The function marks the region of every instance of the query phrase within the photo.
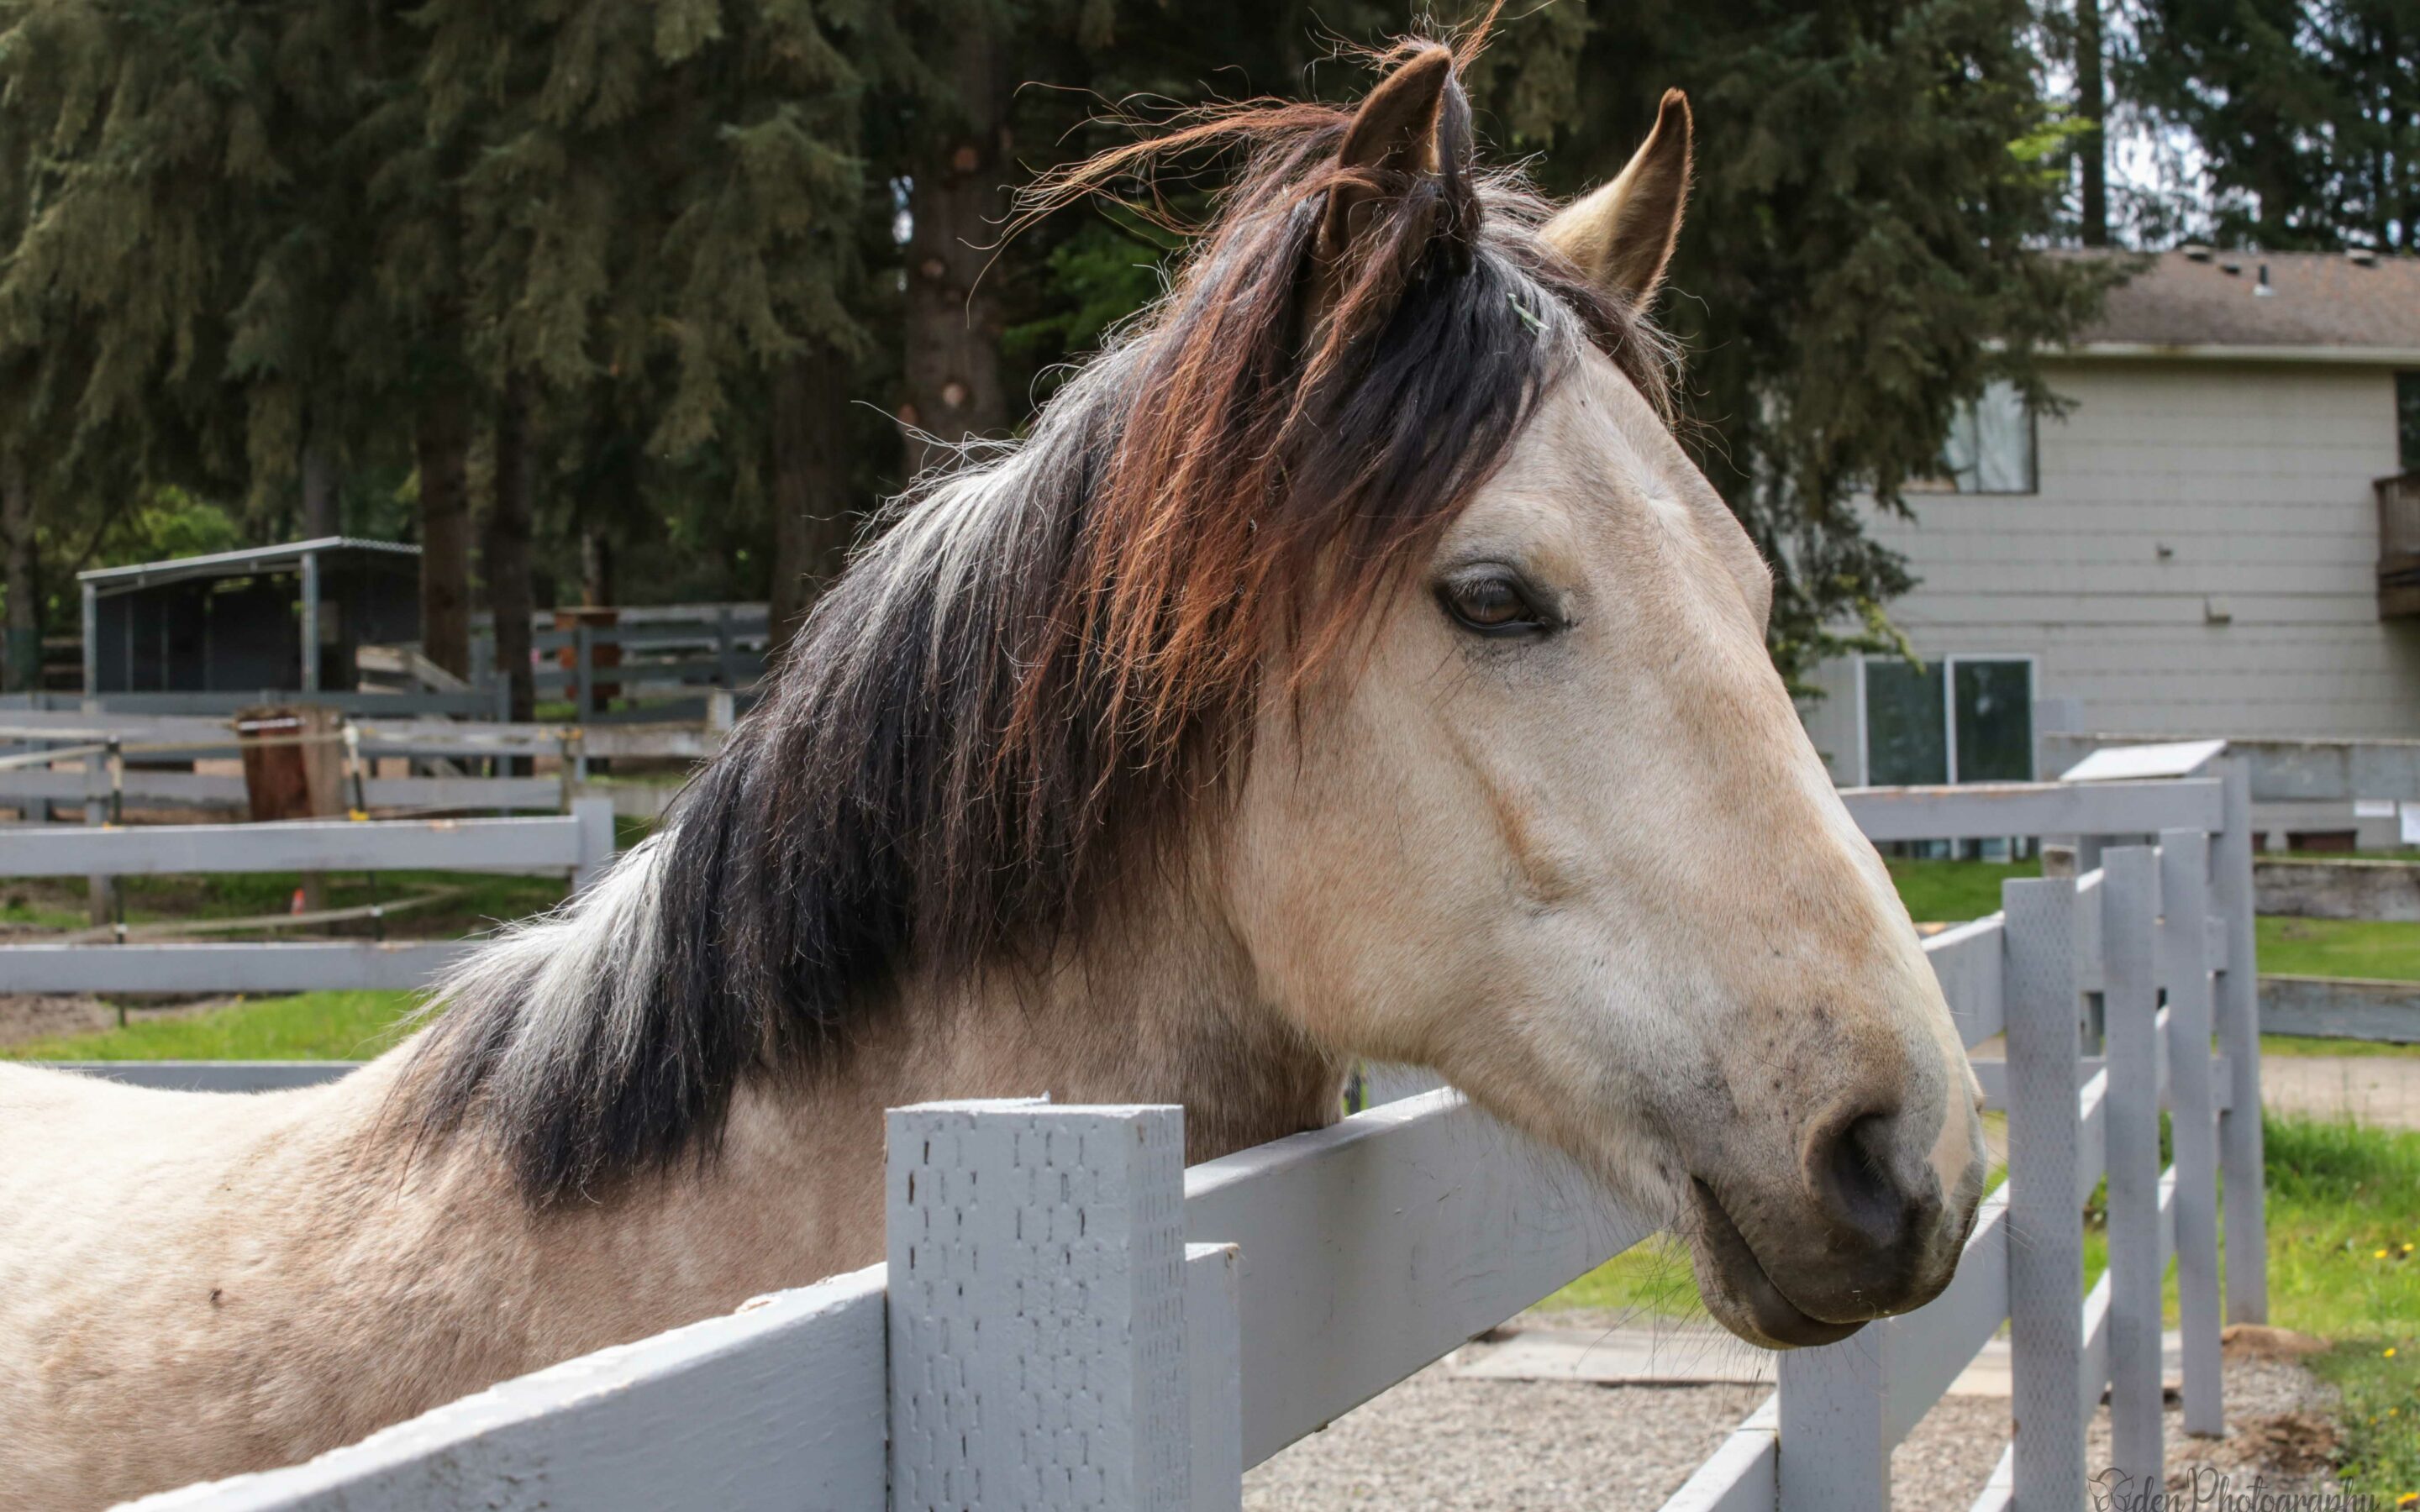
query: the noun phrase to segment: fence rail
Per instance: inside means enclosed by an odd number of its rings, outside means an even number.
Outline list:
[[[1317,1130],[1179,1172],[1180,1111],[997,1103],[928,1104],[890,1114],[890,1262],[498,1386],[298,1467],[170,1493],[147,1505],[235,1509],[504,1505],[539,1482],[557,1504],[633,1508],[696,1500],[702,1463],[680,1446],[710,1432],[716,1504],[735,1508],[968,1505],[971,1487],[1085,1483],[1101,1507],[1236,1508],[1242,1472],[1646,1236],[1652,1226],[1587,1197],[1588,1184],[1442,1090],[1411,1096]],[[2219,1319],[2261,1317],[2259,1149],[2243,773],[2140,789],[2131,804],[2026,786],[1979,800],[1998,812],[1982,833],[2157,834],[2158,845],[2113,847],[2094,874],[2009,883],[2004,912],[1926,942],[1968,1047],[2005,1035],[2009,1058],[1990,1074],[2009,1112],[2009,1179],[1986,1198],[1954,1283],[1928,1307],[1782,1360],[1778,1387],[1667,1504],[1667,1512],[1889,1505],[1889,1454],[2006,1319],[2013,1327],[2017,1435],[1977,1507],[2082,1505],[2085,1425],[2109,1386],[2118,1468],[2156,1476],[2161,1467],[2160,1276],[2176,1258],[2184,1330],[2184,1419],[2190,1432],[2220,1427]],[[1970,793],[1857,796],[1884,828],[1978,823]],[[2080,1299],[2083,1202],[2107,1176],[2111,1264]],[[2224,1178],[2231,1268],[2220,1291],[2217,1195]],[[2159,1168],[2159,1108],[2174,1112],[2174,1164]],[[2105,1044],[2087,1056],[2092,1001]]]
[[[117,826],[35,826],[12,831],[0,848],[0,877],[254,872],[264,872],[424,870],[522,872],[568,870],[583,885],[600,872],[613,855],[611,807],[601,799],[582,799],[569,815],[529,818],[355,821],[337,819],[254,824]]]
[[[351,718],[365,757],[400,756],[474,760],[547,755],[574,761],[582,756],[701,760],[718,753],[728,734],[728,723],[708,720],[600,725],[459,721],[408,716],[384,718],[375,713]],[[178,760],[221,759],[240,756],[240,748],[228,718],[195,715],[128,713],[75,709],[27,709],[0,697],[0,746],[26,752],[47,746],[116,740],[133,756],[147,750]]]
[[[369,808],[464,810],[535,810],[562,809],[566,786],[557,777],[501,778],[438,776],[364,779],[361,795]],[[241,776],[125,768],[116,790],[128,804],[210,810],[247,808],[248,789]],[[84,771],[36,767],[0,771],[0,808],[31,808],[45,803],[82,804],[94,795],[91,780]]]
[[[535,818],[135,826],[26,826],[0,836],[0,877],[417,870],[568,872],[576,891],[592,884],[611,863],[615,841],[612,801],[594,797],[576,799],[569,814]],[[78,993],[278,993],[343,989],[419,990],[474,946],[467,941],[389,942],[365,940],[314,942],[29,944],[0,947],[0,991]]]

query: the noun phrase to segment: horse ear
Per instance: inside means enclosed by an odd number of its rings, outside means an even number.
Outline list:
[[[1324,262],[1342,257],[1357,234],[1365,230],[1400,175],[1437,173],[1444,162],[1438,141],[1441,108],[1453,75],[1453,54],[1440,47],[1419,52],[1385,79],[1366,97],[1349,126],[1337,156],[1342,175],[1330,192],[1319,240],[1319,253]]]
[[[1655,127],[1617,178],[1558,212],[1543,228],[1544,237],[1602,288],[1637,306],[1647,303],[1660,285],[1681,226],[1692,161],[1692,116],[1684,94],[1675,88],[1663,94]]]
[[[1479,211],[1469,172],[1473,138],[1468,103],[1455,77],[1454,54],[1433,44],[1412,54],[1366,97],[1340,142],[1311,259],[1305,330],[1348,340],[1382,315],[1431,251],[1441,245],[1456,271],[1468,270]]]

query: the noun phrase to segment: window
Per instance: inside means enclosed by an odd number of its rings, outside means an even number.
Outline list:
[[[1872,656],[1863,662],[1860,694],[1865,747],[1865,781],[1882,786],[2032,780],[2034,769],[2032,716],[2033,665],[2031,658],[1952,656],[1917,667],[1897,657]]]
[[[2037,491],[2035,419],[2022,392],[2006,380],[1994,380],[1973,401],[1962,402],[1953,415],[1941,463],[1944,484],[1961,494],[2029,494]]]
[[[2420,372],[2404,372],[2397,375],[2397,396],[2400,471],[2405,473],[2420,472]]]
[[[1937,663],[1919,669],[1901,659],[1874,657],[1866,662],[1864,692],[1868,784],[1879,786],[1936,785],[1949,781],[1946,721],[1944,717],[1944,668]]]

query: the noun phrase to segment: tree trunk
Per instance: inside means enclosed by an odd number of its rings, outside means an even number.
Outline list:
[[[518,378],[508,381],[496,411],[492,501],[487,517],[482,549],[482,567],[493,625],[494,666],[508,687],[511,719],[525,722],[534,717],[532,653],[533,599],[530,551],[534,508],[535,463],[526,385]]]
[[[601,525],[592,522],[583,526],[581,538],[582,579],[582,602],[584,607],[601,607],[614,604],[613,570],[614,557],[613,543]]]
[[[817,350],[786,364],[775,374],[772,386],[771,503],[774,516],[772,570],[769,609],[773,654],[779,656],[814,600],[844,567],[858,519],[848,496],[845,382],[848,365],[836,352]]]
[[[471,522],[467,469],[469,432],[467,409],[460,393],[442,387],[424,398],[417,418],[416,448],[420,486],[422,649],[432,663],[460,677],[469,675],[469,643]]]
[[[1011,145],[1006,117],[1010,98],[999,39],[985,8],[970,7],[941,70],[958,116],[916,162],[911,182],[904,319],[906,394],[900,416],[911,426],[946,442],[1005,430],[1010,421],[999,363],[1000,314],[989,289],[978,284],[1006,215]],[[911,434],[907,442],[907,465],[910,475],[946,455]]]
[[[2101,0],[2076,0],[2076,38],[2078,112],[2090,125],[2077,139],[2081,165],[2081,240],[2086,247],[2105,247],[2110,242],[2106,192],[2106,135],[2104,127],[2107,105],[2104,79],[2104,53]]]
[[[40,679],[40,617],[35,568],[37,545],[29,486],[22,456],[11,453],[0,458],[0,536],[5,536],[6,653],[0,656],[0,691],[20,692],[38,689]]]

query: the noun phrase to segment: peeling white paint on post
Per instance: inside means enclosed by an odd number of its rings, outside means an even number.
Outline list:
[[[2171,1123],[2176,1172],[2175,1239],[2182,1354],[2182,1413],[2185,1431],[2201,1437],[2224,1434],[2216,1195],[2218,1176],[2217,1119],[2211,1052],[2211,985],[2208,941],[2210,845],[2206,835],[2196,830],[2170,830],[2162,834],[2162,978],[2167,989]]]
[[[2159,1485],[2164,1468],[2161,1338],[2163,1263],[2160,1227],[2158,987],[2154,932],[2160,907],[2158,853],[2146,846],[2120,846],[2104,851],[2100,896],[2103,1018],[2109,1088],[2105,1104],[2108,1267],[2111,1288],[2109,1350],[2113,1465],[2137,1485]]]
[[[2004,883],[2008,978],[2004,996],[2007,1016],[2010,1212],[2009,1279],[2017,1506],[2024,1512],[2073,1512],[2085,1497],[2084,1433],[2088,1411],[2078,1390],[2084,1345],[2077,1296],[2082,1262],[2082,1222],[2075,1188],[2081,1144],[2077,1084],[2081,1044],[2078,942],[2081,903],[2073,880],[2028,879]]]
[[[954,1102],[892,1109],[887,1116],[892,1506],[900,1509],[1102,1509],[1106,1512],[1176,1512],[1189,1504],[1188,1384],[1186,1366],[1182,1109],[1174,1107],[1053,1107],[1037,1103]]]
[[[2249,768],[2243,758],[2217,762],[2224,791],[2224,825],[2212,847],[2212,912],[2226,923],[2226,950],[2215,989],[2215,1024],[2221,1048],[2230,1061],[2232,1094],[2220,1119],[2220,1146],[2225,1182],[2226,1292],[2228,1321],[2259,1323],[2267,1321],[2264,1160],[2261,1109]]]
[[[1889,1443],[1885,1419],[1890,1396],[1886,1350],[1878,1333],[1870,1329],[1829,1346],[1788,1351],[1778,1357],[1779,1434],[1777,1477],[1780,1504],[1794,1512],[1869,1512],[1890,1505]]]

